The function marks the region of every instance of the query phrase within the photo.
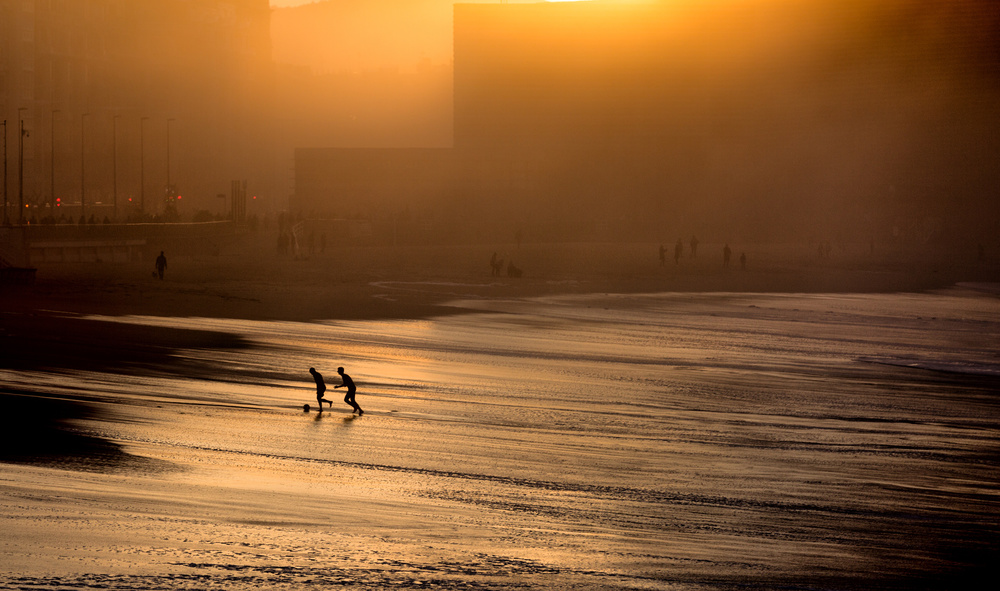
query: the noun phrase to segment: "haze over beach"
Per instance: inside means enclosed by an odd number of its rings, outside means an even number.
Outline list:
[[[1000,9],[980,0],[714,0],[455,3],[450,0],[81,0],[71,3],[0,0],[0,106],[6,135],[3,224],[0,228],[0,402],[0,589],[388,589],[939,590],[981,586],[1000,557],[1000,204],[996,197],[1000,96]],[[340,373],[351,376],[363,415],[347,403]]]

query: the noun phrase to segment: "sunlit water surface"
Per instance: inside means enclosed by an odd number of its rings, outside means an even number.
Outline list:
[[[424,320],[304,323],[134,317],[116,321],[229,332],[253,341],[251,349],[182,351],[156,375],[4,373],[10,383],[68,393],[84,391],[106,400],[115,420],[78,421],[76,429],[120,443],[129,454],[150,460],[145,468],[89,473],[49,467],[19,467],[16,479],[7,478],[3,520],[20,534],[4,547],[11,564],[0,578],[2,588],[257,588],[298,588],[309,584],[363,588],[640,588],[661,589],[930,587],[972,573],[995,556],[1000,524],[999,456],[1000,310],[996,296],[957,289],[939,293],[906,295],[785,295],[669,294],[456,302],[472,312]],[[354,377],[365,416],[355,417],[341,399],[337,365]],[[318,415],[309,366],[325,374],[335,406]],[[35,551],[56,563],[40,564],[24,552],[55,517],[67,528]],[[16,502],[18,486],[42,488],[62,502]]]

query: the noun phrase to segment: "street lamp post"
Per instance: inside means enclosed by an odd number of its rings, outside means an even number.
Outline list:
[[[115,114],[113,117],[113,213],[114,220],[116,224],[118,220],[118,204],[117,181],[117,121],[120,116]]]
[[[50,205],[51,215],[55,218],[55,190],[54,186],[55,154],[55,142],[54,129],[55,115],[62,111],[58,110],[52,110],[51,113],[50,140]]]
[[[144,212],[144,190],[145,186],[144,179],[144,122],[150,118],[148,117],[141,117],[140,122],[140,205],[140,212]]]
[[[23,107],[18,109],[18,117],[20,133],[19,134],[19,169],[18,173],[19,183],[19,223],[23,225],[24,221],[23,185],[23,140],[26,134],[20,112],[28,109]]]
[[[8,214],[7,210],[8,206],[7,181],[7,122],[5,118],[2,123],[3,125],[3,143],[4,147],[3,154],[3,193],[4,197],[3,206],[3,224],[7,226],[8,220]]]
[[[172,192],[173,194],[170,175],[170,124],[175,120],[172,118],[167,118],[167,144],[166,148],[167,164],[167,185],[168,197],[173,197]]]
[[[81,113],[81,168],[80,175],[81,197],[81,218],[86,221],[85,212],[85,160],[85,119],[90,113]]]

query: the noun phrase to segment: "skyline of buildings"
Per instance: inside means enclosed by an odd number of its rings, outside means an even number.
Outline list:
[[[268,0],[75,0],[0,0],[0,114],[7,122],[7,214],[12,217],[10,205],[16,198],[36,220],[65,211],[80,215],[81,195],[99,219],[117,212],[120,218],[140,213],[164,214],[175,197],[186,192],[213,195],[227,191],[231,180],[249,178],[262,190],[273,190],[273,157],[267,152],[273,89]],[[21,121],[27,130],[22,148],[16,140]]]
[[[0,111],[6,121],[7,202],[39,219],[52,212],[53,202],[74,213],[106,212],[165,214],[172,199],[183,195],[184,213],[223,210],[232,180],[246,180],[262,211],[290,210],[297,215],[380,219],[423,218],[425,225],[483,235],[531,226],[547,236],[642,235],[696,231],[720,235],[911,234],[918,225],[936,230],[963,223],[988,224],[992,196],[990,152],[996,143],[998,60],[991,41],[1000,29],[995,13],[982,1],[913,3],[904,0],[791,2],[457,4],[454,9],[454,68],[412,73],[315,74],[274,62],[267,0],[24,0],[0,0]],[[297,16],[319,15],[315,6]],[[17,137],[22,120],[29,135]]]

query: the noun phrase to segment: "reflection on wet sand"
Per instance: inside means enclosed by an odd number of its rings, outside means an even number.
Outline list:
[[[47,586],[294,588],[309,585],[457,589],[569,588],[598,589],[947,588],[972,582],[996,559],[1000,530],[997,375],[967,368],[995,368],[1000,332],[993,295],[952,290],[938,293],[881,295],[691,294],[575,296],[452,303],[467,313],[414,321],[259,322],[219,319],[142,317],[92,320],[150,331],[195,329],[233,336],[190,339],[159,360],[122,372],[61,368],[58,373],[6,369],[2,377],[23,390],[82,401],[55,412],[51,428],[108,441],[120,451],[176,470],[81,473],[38,462],[6,463],[0,492],[4,560],[13,575],[0,575],[0,585]],[[366,413],[362,418],[338,409],[303,414],[301,403],[315,399],[308,367],[333,367],[349,363]],[[917,359],[936,371],[883,361]],[[17,412],[42,416],[34,406]]]

